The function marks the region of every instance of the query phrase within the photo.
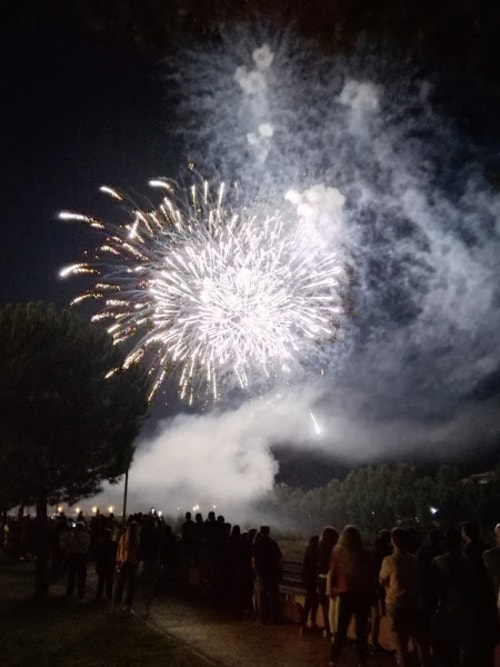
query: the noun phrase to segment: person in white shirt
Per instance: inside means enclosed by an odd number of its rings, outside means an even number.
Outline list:
[[[409,541],[407,532],[401,528],[394,528],[391,532],[391,542],[394,550],[392,554],[383,559],[379,575],[380,584],[385,588],[386,613],[389,620],[396,650],[397,663],[399,667],[406,667],[410,665],[408,646],[411,637],[422,666],[427,667],[430,663],[430,646],[428,638],[427,621],[425,612],[420,603],[417,559],[409,551]]]

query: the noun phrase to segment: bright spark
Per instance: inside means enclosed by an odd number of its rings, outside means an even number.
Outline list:
[[[109,194],[110,196],[118,201],[123,201],[123,199],[122,195],[115,190],[107,186],[102,186],[99,188],[100,192],[101,192],[105,194]]]
[[[240,386],[248,389],[257,378],[273,378],[312,353],[317,341],[334,340],[343,316],[342,293],[346,283],[345,265],[336,253],[326,253],[303,228],[300,220],[285,220],[279,213],[264,214],[246,209],[233,210],[225,204],[225,185],[220,186],[212,204],[207,185],[186,191],[183,199],[172,195],[170,181],[152,181],[153,185],[165,188],[168,192],[158,208],[148,211],[130,210],[131,220],[126,226],[105,226],[103,243],[97,251],[94,262],[75,264],[59,272],[62,277],[91,271],[99,276],[94,290],[87,290],[82,297],[102,300],[103,308],[94,316],[94,320],[111,320],[108,329],[116,344],[128,341],[131,347],[125,367],[146,357],[151,366],[154,393],[165,379],[175,372],[181,397],[192,402],[197,394],[209,392],[215,400],[221,396],[221,387]],[[115,195],[114,189],[100,188]]]

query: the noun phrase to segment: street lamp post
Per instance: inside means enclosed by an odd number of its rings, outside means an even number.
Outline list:
[[[123,497],[122,520],[122,525],[125,525],[126,521],[127,502],[128,490],[128,481],[130,464],[129,466],[128,464],[127,469],[125,475],[124,492]]]

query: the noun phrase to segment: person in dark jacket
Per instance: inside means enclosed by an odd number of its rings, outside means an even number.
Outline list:
[[[265,624],[276,622],[278,610],[279,584],[281,573],[282,554],[277,542],[270,535],[270,530],[269,526],[262,526],[259,535],[256,539],[254,547],[253,558],[253,565],[256,576],[256,587],[258,612],[260,621]]]
[[[77,595],[80,599],[84,597],[85,591],[88,561],[88,557],[90,546],[90,536],[84,523],[77,523],[75,526],[61,535],[61,547],[67,561],[68,566],[66,594],[70,598],[74,593],[76,582]]]
[[[112,538],[112,530],[108,528],[104,533],[103,539],[98,542],[95,546],[95,560],[97,579],[96,599],[101,600],[104,592],[108,601],[112,601],[113,582],[115,569],[117,544]]]
[[[483,559],[486,569],[487,574],[492,584],[493,584],[494,596],[497,606],[497,612],[500,617],[500,522],[494,528],[496,546],[483,552]]]
[[[469,521],[462,524],[463,555],[471,564],[474,571],[476,600],[476,608],[474,616],[476,620],[476,633],[469,645],[465,647],[463,655],[463,663],[465,667],[481,664],[485,667],[494,667],[494,648],[497,634],[496,601],[493,584],[488,575],[485,565],[483,555],[486,550],[486,546],[479,536],[479,526],[474,522]]]
[[[433,612],[437,605],[436,594],[432,584],[431,568],[433,559],[442,554],[442,536],[441,531],[435,529],[429,532],[427,542],[420,547],[416,554],[421,590],[422,600],[428,612]]]
[[[490,621],[491,617],[484,593],[484,581],[478,572],[474,558],[465,557],[461,552],[461,533],[457,530],[449,530],[446,535],[446,552],[432,560],[431,573],[438,603],[437,610],[432,619],[433,649],[435,664],[439,667],[454,667],[459,664],[463,667],[493,667],[493,639],[491,632],[495,627]]]
[[[152,602],[157,593],[160,574],[160,557],[161,553],[160,536],[160,531],[153,516],[149,515],[144,518],[141,530],[138,553],[138,558],[140,565],[140,583],[145,606],[144,616],[149,618]]]

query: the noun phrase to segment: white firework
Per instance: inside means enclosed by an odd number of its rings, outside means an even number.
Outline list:
[[[325,250],[301,220],[242,208],[235,210],[225,204],[224,185],[220,186],[215,203],[211,200],[206,182],[201,189],[190,188],[189,198],[179,199],[168,181],[152,181],[152,185],[165,187],[168,191],[159,208],[148,211],[133,210],[130,222],[120,227],[106,226],[94,219],[76,214],[61,213],[60,218],[82,220],[106,234],[93,263],[80,262],[61,270],[61,276],[88,273],[100,275],[93,288],[75,299],[97,298],[103,302],[103,308],[94,316],[94,320],[112,320],[108,330],[117,344],[129,341],[131,346],[125,366],[147,357],[154,378],[152,394],[171,373],[177,375],[181,398],[193,401],[197,394],[208,392],[215,399],[220,398],[222,386],[229,388],[235,385],[248,389],[265,378],[277,377],[311,354],[317,342],[335,339],[343,314],[342,294],[346,283],[346,268],[340,253]],[[122,199],[113,189],[102,188],[115,198]]]

